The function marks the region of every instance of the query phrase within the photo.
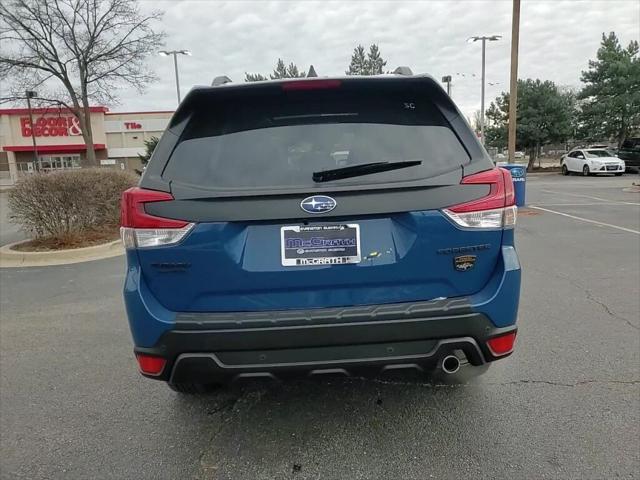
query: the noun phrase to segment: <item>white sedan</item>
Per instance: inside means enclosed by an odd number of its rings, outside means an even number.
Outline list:
[[[571,173],[580,173],[585,176],[603,173],[619,176],[623,174],[625,170],[625,163],[608,150],[604,149],[577,149],[564,156],[562,160],[562,171],[563,175],[568,175]]]

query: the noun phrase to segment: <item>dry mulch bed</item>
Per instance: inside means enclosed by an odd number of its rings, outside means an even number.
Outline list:
[[[16,245],[12,247],[13,250],[27,252],[38,252],[53,251],[67,249],[72,249],[95,246],[119,239],[119,227],[111,227],[99,230],[89,231],[77,234],[71,234],[60,237],[53,237],[30,240]]]

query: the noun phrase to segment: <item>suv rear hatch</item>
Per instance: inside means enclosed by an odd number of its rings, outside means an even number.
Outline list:
[[[447,95],[430,77],[390,77],[273,82],[195,89],[185,99],[162,138],[141,181],[141,189],[129,195],[128,204],[148,220],[147,228],[182,228],[186,233],[166,241],[153,241],[137,251],[142,276],[150,292],[167,309],[185,312],[257,311],[396,303],[464,296],[481,290],[496,267],[502,239],[503,208],[508,203],[504,181],[506,173],[495,169]],[[478,220],[476,211],[497,209],[500,219]],[[144,191],[156,190],[146,198]]]

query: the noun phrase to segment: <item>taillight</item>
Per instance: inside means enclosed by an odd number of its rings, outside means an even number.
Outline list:
[[[490,339],[486,342],[490,352],[493,356],[497,357],[506,355],[512,352],[514,348],[516,337],[516,331],[510,332],[504,335],[498,336]]]
[[[513,228],[516,222],[517,210],[511,174],[507,169],[495,168],[490,170],[467,176],[462,179],[461,184],[482,184],[489,185],[490,189],[489,194],[485,197],[446,208],[442,211],[459,226],[467,228]]]
[[[136,354],[136,357],[140,371],[145,374],[153,376],[157,376],[161,374],[165,367],[166,363],[166,359],[160,357],[143,354]]]
[[[179,242],[193,228],[194,224],[185,221],[158,217],[147,213],[144,207],[146,203],[169,201],[174,199],[171,193],[143,189],[138,187],[134,187],[123,192],[121,202],[121,237],[125,248],[141,248],[168,245]]]

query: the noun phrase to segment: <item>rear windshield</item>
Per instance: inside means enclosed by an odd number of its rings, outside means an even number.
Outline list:
[[[413,181],[431,177],[454,170],[470,161],[469,155],[437,108],[425,97],[410,92],[392,91],[377,94],[342,91],[338,90],[294,92],[278,92],[267,96],[239,95],[200,104],[192,116],[163,173],[164,178],[173,182],[216,190],[284,189],[344,185],[365,185]],[[418,165],[386,172],[333,180],[320,184],[314,182],[313,173],[375,162],[404,162],[422,162]]]

